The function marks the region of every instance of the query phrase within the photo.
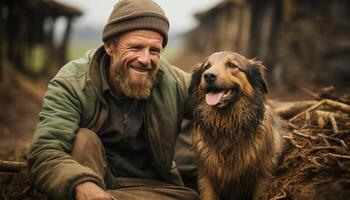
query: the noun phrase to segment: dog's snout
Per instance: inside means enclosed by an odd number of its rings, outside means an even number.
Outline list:
[[[204,73],[204,78],[207,83],[212,83],[217,79],[217,75],[213,73],[206,73],[205,75]]]

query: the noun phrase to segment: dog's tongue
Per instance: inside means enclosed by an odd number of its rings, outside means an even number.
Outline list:
[[[213,105],[211,106],[218,104],[222,97],[223,96],[223,92],[217,93],[210,93],[212,92],[206,94],[206,101],[208,105]]]

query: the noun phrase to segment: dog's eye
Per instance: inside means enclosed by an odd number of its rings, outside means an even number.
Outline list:
[[[209,63],[205,65],[204,65],[203,69],[205,70],[210,68],[210,64]]]
[[[233,68],[237,68],[237,67],[234,63],[228,62],[227,65],[228,67]]]

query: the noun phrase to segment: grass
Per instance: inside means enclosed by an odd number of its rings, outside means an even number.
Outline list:
[[[70,45],[68,52],[68,60],[71,60],[80,58],[84,56],[85,52],[89,50],[90,49],[95,49],[99,48],[102,44],[95,41],[81,41],[79,42],[72,42]]]
[[[26,57],[25,63],[32,67],[31,68],[34,73],[37,72],[41,71],[45,66],[44,65],[45,59],[44,59],[46,55],[45,54],[46,49],[45,48],[43,45],[35,45],[29,52],[29,53]]]

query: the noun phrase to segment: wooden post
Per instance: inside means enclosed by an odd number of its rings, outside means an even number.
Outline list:
[[[3,85],[4,81],[4,61],[5,55],[4,57],[5,42],[5,25],[3,16],[0,15],[0,85]],[[3,0],[0,0],[0,10],[2,14],[5,5],[4,4]]]
[[[239,35],[240,19],[241,12],[240,10],[240,6],[233,6],[232,9],[230,16],[231,16],[230,23],[228,24],[230,28],[229,27],[229,31],[231,39],[230,38],[231,44],[231,50],[235,51],[239,51],[238,46]]]
[[[239,45],[238,44],[241,53],[245,55],[249,55],[249,49],[251,34],[252,14],[252,7],[251,3],[247,3],[242,5],[241,10],[240,28]]]
[[[266,59],[268,55],[270,50],[271,38],[275,13],[275,2],[268,2],[266,6],[264,9],[263,13],[259,22],[261,27],[259,37],[259,41],[258,50],[257,50],[259,58],[264,59]]]
[[[64,64],[67,60],[67,55],[69,40],[72,27],[72,19],[74,19],[70,16],[67,16],[67,24],[64,35],[62,41],[62,42],[59,49],[60,49],[59,54],[58,52],[59,58],[58,56],[58,61],[60,64]]]
[[[58,52],[55,47],[53,39],[54,38],[54,34],[56,18],[52,16],[46,16],[45,22],[46,20],[49,27],[47,28],[49,29],[44,30],[44,47],[46,50],[44,63],[45,67],[42,72],[43,73],[47,72],[52,66],[53,63],[57,58],[56,52]]]

